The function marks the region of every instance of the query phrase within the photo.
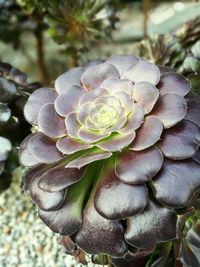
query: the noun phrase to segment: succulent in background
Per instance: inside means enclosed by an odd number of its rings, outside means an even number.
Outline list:
[[[0,191],[2,191],[8,187],[10,183],[11,179],[11,173],[18,165],[17,153],[16,146],[20,146],[19,145],[21,141],[30,131],[30,126],[26,122],[23,115],[23,107],[27,97],[33,90],[39,84],[28,84],[26,75],[20,71],[14,68],[9,64],[0,62]]]
[[[90,0],[84,1],[80,0],[76,1],[71,0],[69,1],[61,0],[63,1],[52,0],[54,1],[47,1],[49,4],[47,11],[46,21],[49,27],[48,31],[51,37],[57,42],[65,46],[65,52],[71,57],[73,62],[71,62],[72,65],[76,65],[80,56],[80,52],[88,50],[92,43],[96,42],[101,39],[110,36],[111,32],[115,27],[115,24],[117,20],[115,6],[115,1],[109,0]]]
[[[20,162],[28,168],[24,180],[24,190],[38,207],[39,216],[51,230],[67,238],[63,240],[67,252],[76,255],[84,252],[106,260],[101,254],[109,255],[113,264],[117,266],[142,266],[147,262],[149,254],[153,252],[157,245],[176,239],[177,211],[181,208],[188,206],[192,197],[200,187],[200,166],[197,157],[200,140],[199,98],[186,98],[191,88],[188,81],[181,75],[170,69],[163,68],[143,60],[136,56],[114,56],[106,60],[96,60],[72,69],[58,77],[55,82],[55,88],[41,88],[32,93],[24,107],[24,113],[27,120],[34,128],[34,133],[26,137],[20,147]]]
[[[191,83],[193,89],[196,93],[200,94],[200,29],[200,18],[198,15],[195,19],[184,24],[177,30],[171,34],[163,36],[161,35],[150,36],[149,39],[141,41],[138,45],[138,49],[140,56],[151,61],[153,63],[175,68],[179,72],[183,74]]]

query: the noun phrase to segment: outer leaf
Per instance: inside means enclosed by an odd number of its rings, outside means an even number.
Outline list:
[[[57,114],[55,109],[54,104],[45,104],[40,110],[38,116],[38,124],[41,131],[46,135],[53,138],[56,138],[64,136],[68,133],[66,131],[65,122],[63,118],[62,118]]]
[[[187,108],[186,102],[185,102],[184,98],[177,94],[173,93],[169,93],[162,95],[158,100],[158,101],[151,114],[155,116],[163,122],[165,128],[169,128],[176,124],[184,118],[186,114]]]
[[[134,83],[145,82],[145,81],[155,85],[159,82],[160,76],[160,72],[159,68],[155,65],[151,63],[146,62],[146,61],[141,60],[126,70],[123,75],[124,77],[129,79],[133,81]]]
[[[56,91],[60,94],[62,94],[70,90],[72,84],[73,85],[80,85],[81,76],[85,70],[86,69],[81,67],[78,67],[74,68],[61,75],[56,79],[55,84]]]
[[[40,110],[41,107],[48,103],[49,103],[53,104],[57,96],[57,92],[50,88],[40,88],[32,93],[24,107],[24,115],[27,121],[31,123],[32,124],[37,125],[38,121],[38,114]]]
[[[172,159],[184,159],[192,157],[198,149],[198,148],[200,144],[200,130],[198,126],[194,123],[190,121],[186,120],[182,120],[180,123],[173,127],[164,131],[159,147],[166,157],[168,157]]]
[[[138,152],[131,151],[125,152],[119,156],[118,160],[117,158],[117,163],[115,168],[117,176],[124,182],[132,184],[143,183],[149,180],[150,179],[161,169],[163,161],[163,157],[160,151],[154,147],[141,151],[136,151]]]
[[[84,87],[88,90],[92,90],[100,86],[100,85],[106,78],[111,77],[119,77],[119,74],[117,70],[113,65],[107,63],[103,63],[101,64],[95,65],[88,68],[83,74],[81,78],[81,81]]]
[[[110,221],[104,218],[95,210],[93,201],[87,205],[84,211],[83,220],[83,225],[75,236],[75,240],[79,247],[85,251],[86,253],[93,254],[105,253],[114,257],[122,257],[127,250],[126,243],[124,242],[123,235],[124,230],[120,222],[116,221]]]
[[[130,149],[133,150],[138,151],[143,150],[153,145],[159,140],[163,130],[163,125],[161,121],[157,118],[153,116],[149,116],[147,117],[146,118],[144,124],[138,129],[136,133],[136,137],[132,144],[130,145]]]
[[[57,150],[56,146],[56,142],[48,137],[41,133],[38,133],[31,137],[28,144],[28,148],[30,151],[30,152],[36,160],[37,161],[41,163],[53,163],[58,161],[62,158],[62,154]]]
[[[141,212],[146,206],[148,201],[147,192],[145,185],[132,185],[126,184],[120,181],[116,175],[115,176],[114,170],[107,170],[103,175],[98,183],[94,198],[94,203],[97,210],[104,218],[112,220],[118,220],[126,218],[132,216],[137,213]]]
[[[133,246],[139,248],[150,248],[156,245],[157,243],[171,240],[176,238],[176,223],[177,219],[175,211],[162,206],[155,202],[150,201],[146,209],[141,213],[127,219],[127,229],[125,233],[125,240]]]
[[[153,180],[152,183],[156,198],[165,205],[175,208],[180,208],[186,206],[192,196],[193,193],[197,191],[200,187],[200,165],[194,161],[189,159],[187,160],[177,161],[165,160],[163,167],[160,173],[157,174]]]

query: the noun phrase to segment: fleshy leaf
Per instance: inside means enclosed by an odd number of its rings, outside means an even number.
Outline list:
[[[158,243],[171,240],[176,238],[176,226],[177,218],[176,213],[174,210],[166,208],[155,202],[149,200],[149,203],[145,210],[141,213],[127,219],[127,229],[124,236],[125,236],[126,241],[136,248],[150,248],[154,246]]]
[[[24,107],[24,115],[27,121],[32,124],[37,125],[38,123],[38,114],[40,110],[40,108],[46,104],[50,103],[53,104],[57,96],[57,92],[50,88],[40,88],[32,93],[29,98]]]
[[[56,142],[48,137],[41,133],[37,133],[29,140],[28,147],[31,153],[36,160],[41,163],[48,163],[46,164],[53,163],[58,161],[62,158],[62,154],[57,150],[56,146]]]
[[[112,94],[114,94],[118,92],[123,92],[131,96],[132,96],[133,90],[133,84],[130,80],[126,79],[122,79],[110,77],[105,80],[104,80],[100,86],[101,88],[105,88],[106,89]]]
[[[160,76],[160,72],[159,68],[155,65],[151,63],[141,60],[129,68],[125,71],[123,76],[133,81],[134,83],[145,82],[145,81],[155,85],[159,82]]]
[[[136,137],[132,144],[130,145],[130,149],[133,150],[138,151],[143,150],[153,145],[159,140],[163,130],[163,125],[161,121],[157,118],[154,116],[147,116],[145,120],[143,125],[138,129],[136,133]]]
[[[66,191],[67,190],[63,190],[58,192],[49,193],[44,191],[39,188],[38,183],[40,179],[40,177],[34,177],[31,181],[29,189],[30,195],[32,199],[32,201],[41,209],[45,211],[54,210],[55,210],[61,207],[65,199]]]
[[[45,104],[40,110],[38,116],[38,124],[41,131],[46,135],[53,138],[56,138],[64,136],[67,134],[66,130],[65,123],[64,119],[57,114],[55,109],[54,104]]]
[[[35,166],[39,164],[40,162],[40,161],[36,159],[31,151],[30,152],[29,145],[29,141],[30,141],[32,137],[36,136],[38,134],[30,134],[24,139],[20,145],[19,150],[19,160],[22,165],[29,167]]]
[[[122,75],[124,71],[130,67],[131,66],[138,62],[140,59],[139,57],[132,55],[116,55],[118,56],[113,56],[106,61],[111,64],[117,68],[120,73],[120,75]]]
[[[72,137],[73,138],[79,138],[78,132],[80,128],[80,125],[77,120],[77,113],[73,112],[69,114],[68,114],[65,119],[65,124],[67,131],[68,135]]]
[[[85,94],[81,97],[79,102],[80,106],[83,106],[84,104],[91,103],[97,98],[100,96],[110,95],[109,94],[109,93],[106,89],[100,88],[96,88],[96,89],[91,91],[86,94]]]
[[[96,211],[92,200],[87,206],[84,211],[83,218],[83,225],[75,236],[75,241],[81,249],[83,249],[86,253],[91,254],[95,254],[104,253],[110,255],[114,257],[122,257],[127,250],[126,243],[124,242],[123,235],[124,229],[119,221],[111,221],[104,218]]]
[[[68,91],[71,87],[71,85],[80,85],[81,83],[80,84],[81,77],[83,73],[85,70],[85,68],[81,67],[75,67],[77,68],[73,68],[65,73],[61,75],[56,79],[55,84],[56,91],[60,94],[62,94]]]
[[[186,102],[184,98],[179,95],[175,93],[168,93],[159,97],[159,98],[151,114],[155,116],[163,122],[165,128],[169,128],[176,124],[184,118],[186,114],[187,108]]]
[[[132,184],[143,183],[149,180],[150,179],[161,169],[163,161],[163,157],[160,151],[156,148],[153,147],[142,151],[136,151],[138,152],[130,151],[126,152],[120,155],[119,156],[116,163],[116,168],[115,166],[117,176],[124,182]]]
[[[141,125],[144,121],[144,111],[142,107],[138,104],[136,102],[133,106],[133,110],[128,116],[127,122],[123,128],[118,130],[118,132],[122,134],[132,132],[140,127]]]
[[[149,113],[153,108],[158,98],[159,94],[157,89],[155,86],[148,82],[139,82],[134,85],[133,97],[135,101],[141,105],[143,107],[145,114]]]
[[[108,131],[102,132],[104,131],[94,131],[90,130],[83,126],[81,126],[78,133],[80,139],[84,142],[89,143],[93,143],[98,141],[109,136],[110,134],[110,132]]]
[[[12,148],[12,144],[11,144],[10,140],[4,137],[0,136],[0,162],[6,160],[8,156],[8,155]]]
[[[181,75],[177,73],[173,72],[168,72],[164,74],[163,74],[158,85],[158,88],[161,94],[170,93],[176,93],[180,95],[181,96],[185,96],[190,90],[190,85],[188,81]]]
[[[29,190],[32,179],[34,179],[34,177],[39,177],[45,172],[46,168],[46,166],[41,164],[35,167],[29,168],[28,168],[27,172],[26,170],[24,177],[23,175],[23,190],[25,195],[29,195]]]
[[[75,183],[76,183],[83,177],[85,170],[85,168],[80,169],[74,168],[56,167],[54,168],[49,170],[42,175],[38,184],[41,190],[42,189],[44,191],[51,192],[55,192],[60,191]]]
[[[113,152],[117,151],[121,151],[122,149],[126,147],[134,140],[135,136],[135,132],[133,131],[126,134],[121,134],[115,133],[112,135],[107,139],[96,144],[96,146],[102,149],[103,150]]]
[[[3,77],[0,77],[0,102],[6,102],[4,103],[8,102],[16,96],[17,92],[17,91],[16,87],[14,83],[8,80]]]
[[[83,74],[81,78],[81,81],[84,87],[88,90],[92,90],[100,86],[100,85],[106,78],[111,77],[119,77],[119,74],[116,68],[110,64],[106,63],[102,63],[102,64],[95,65],[88,68]]]
[[[8,108],[7,104],[3,103],[0,102],[0,126],[2,126],[6,124],[9,120],[11,116],[11,111],[9,107]]]
[[[83,94],[84,95],[87,91],[81,87],[77,85],[72,85],[68,87],[69,89],[68,91],[58,96],[55,101],[55,109],[59,115],[64,116],[65,116],[71,112],[77,110],[79,101],[79,100]]]
[[[90,60],[84,63],[83,63],[82,67],[86,68],[90,67],[94,65],[97,65],[106,62],[104,61],[106,60],[102,59],[97,60],[99,59],[95,60]]]
[[[92,150],[91,150],[79,157],[74,160],[70,161],[66,166],[68,168],[80,168],[92,162],[105,159],[111,157],[112,155],[112,153],[103,151],[102,150],[94,149]]]
[[[75,153],[75,152],[91,148],[93,146],[75,139],[73,139],[69,137],[63,137],[65,138],[61,138],[57,141],[56,145],[59,151],[63,152],[62,153],[67,155]]]
[[[182,120],[180,123],[173,127],[164,131],[159,147],[166,157],[177,160],[178,159],[184,159],[192,157],[198,149],[198,148],[200,144],[200,130],[198,126],[194,123],[188,120]]]
[[[112,220],[120,220],[132,216],[137,213],[142,211],[146,207],[148,200],[147,190],[145,185],[132,185],[121,182],[115,174],[114,169],[105,172],[102,177],[101,177],[96,189],[94,199],[94,204],[96,209],[104,218]]]
[[[124,260],[126,259],[120,258],[111,258],[111,261],[114,266],[115,267],[144,267],[146,262],[147,262],[148,258],[146,257],[143,258],[139,257],[134,257],[136,258],[128,261]]]
[[[156,198],[162,203],[167,206],[175,208],[180,208],[186,206],[190,200],[192,196],[200,187],[200,165],[196,162],[190,159],[178,161],[165,160],[162,170],[156,175],[152,181],[152,185],[154,192]]]
[[[194,97],[196,98],[191,98],[187,100],[187,104],[188,108],[187,113],[185,118],[194,122],[200,127],[200,97]]]

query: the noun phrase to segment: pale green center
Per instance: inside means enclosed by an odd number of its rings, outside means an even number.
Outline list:
[[[113,122],[113,120],[115,120],[117,113],[116,109],[110,106],[104,105],[106,106],[104,106],[99,110],[97,118],[97,123],[102,124],[100,125],[105,125],[109,124]]]

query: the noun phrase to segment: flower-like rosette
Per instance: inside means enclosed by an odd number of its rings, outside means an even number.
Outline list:
[[[104,253],[112,256],[126,259],[130,253],[130,247],[134,247],[140,251],[150,251],[159,243],[176,238],[176,209],[187,206],[194,192],[200,188],[200,163],[198,150],[200,142],[199,98],[187,98],[190,86],[187,80],[181,75],[143,60],[135,56],[113,56],[106,61],[98,60],[86,63],[80,67],[74,68],[58,77],[55,83],[55,90],[51,88],[42,88],[37,90],[29,97],[24,110],[26,119],[38,130],[26,138],[21,145],[20,150],[21,163],[30,168],[24,178],[24,188],[38,207],[40,217],[53,231],[64,235],[73,236],[73,241],[83,250],[87,253],[94,254]],[[148,183],[153,191],[148,190]],[[121,223],[126,218],[127,224]],[[169,229],[164,229],[167,224]]]

